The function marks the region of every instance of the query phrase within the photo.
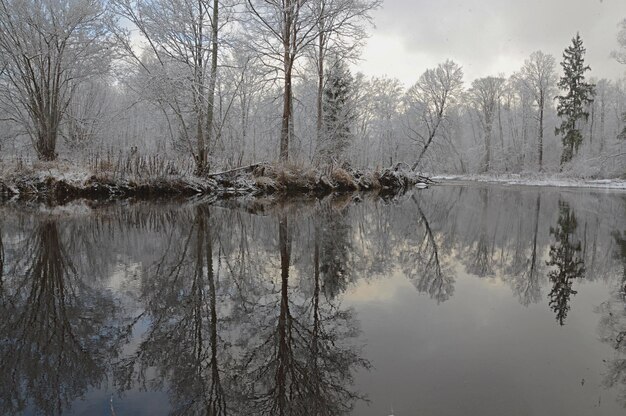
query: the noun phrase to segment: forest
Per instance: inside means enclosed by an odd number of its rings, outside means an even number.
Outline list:
[[[584,39],[573,27],[571,44],[564,43],[562,58],[536,50],[513,75],[492,74],[472,80],[464,79],[463,67],[451,59],[431,68],[415,68],[415,83],[407,89],[399,80],[388,77],[369,77],[358,71],[360,52],[374,26],[372,12],[385,5],[377,0],[0,0],[0,175],[61,165],[70,170],[94,172],[132,172],[139,175],[200,176],[259,163],[276,163],[315,168],[330,166],[377,170],[397,166],[419,173],[491,174],[545,172],[585,178],[616,178],[626,173],[626,79],[597,79],[585,61]],[[614,59],[626,65],[626,19],[615,32]]]

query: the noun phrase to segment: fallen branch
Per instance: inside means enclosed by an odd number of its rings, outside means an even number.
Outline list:
[[[247,171],[251,172],[255,169],[260,166],[266,166],[269,164],[265,162],[261,162],[249,165],[228,170],[219,172],[211,173],[205,176],[210,177],[214,177],[226,175],[237,172],[242,171]]]

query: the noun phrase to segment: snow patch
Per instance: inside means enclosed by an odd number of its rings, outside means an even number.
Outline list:
[[[618,179],[585,179],[564,177],[555,175],[556,176],[525,176],[517,174],[510,174],[506,175],[437,175],[432,177],[433,180],[445,182],[446,181],[477,182],[495,183],[509,185],[556,187],[585,188],[594,188],[618,190],[626,190],[626,180]]]

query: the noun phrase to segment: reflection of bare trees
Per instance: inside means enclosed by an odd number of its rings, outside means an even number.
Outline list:
[[[358,395],[350,390],[352,374],[356,367],[366,365],[355,348],[345,342],[355,336],[357,332],[352,315],[347,311],[342,311],[323,301],[329,299],[321,297],[321,257],[319,228],[316,229],[313,255],[314,259],[313,294],[291,292],[289,276],[291,262],[292,230],[286,217],[282,215],[279,220],[280,281],[277,301],[270,299],[253,310],[252,333],[245,343],[252,346],[246,351],[241,373],[246,375],[245,393],[247,414],[260,415],[336,415],[348,413],[352,408]]]
[[[146,309],[134,320],[137,324],[148,322],[147,328],[135,352],[119,362],[116,368],[116,383],[125,391],[139,384],[151,389],[168,387],[174,414],[202,414],[335,415],[350,410],[358,395],[349,390],[353,369],[365,364],[349,342],[357,333],[351,314],[332,305],[332,293],[325,297],[322,255],[324,234],[318,229],[314,251],[292,254],[294,228],[285,212],[278,214],[278,246],[270,240],[257,241],[259,230],[270,230],[265,225],[277,223],[267,216],[257,225],[258,217],[198,205],[191,225],[179,222],[178,229],[168,240],[180,242],[168,246],[151,273],[145,273],[139,301]],[[293,258],[307,257],[315,263],[313,278],[290,279]],[[278,254],[280,279],[268,279],[267,271],[272,270],[274,253]],[[335,264],[336,270],[345,270],[346,266]]]
[[[481,212],[480,231],[476,245],[472,251],[474,253],[467,268],[469,273],[482,277],[493,274],[492,260],[490,246],[490,241],[487,234],[488,232],[488,219],[489,197],[489,190],[485,188],[481,188],[479,191],[481,196],[482,206]]]
[[[526,255],[525,245],[519,244],[519,253],[516,252],[516,258],[522,258],[525,260],[517,262],[517,266],[511,270],[512,274],[513,290],[523,305],[527,306],[540,300],[541,296],[540,272],[539,268],[540,264],[538,260],[538,244],[539,216],[541,209],[541,193],[538,191],[536,199],[533,230],[530,253],[530,257]],[[518,242],[523,242],[522,230],[518,230]],[[519,220],[519,225],[525,225],[526,219],[521,217]]]
[[[574,280],[583,276],[585,271],[584,262],[580,254],[582,250],[580,241],[574,242],[574,234],[578,225],[576,217],[566,202],[559,202],[559,216],[556,228],[550,227],[550,234],[553,235],[556,241],[550,247],[550,258],[546,265],[555,267],[555,269],[549,272],[548,276],[553,285],[551,292],[549,294],[549,305],[556,314],[556,318],[560,325],[563,325],[571,306],[569,304],[571,296],[578,294],[573,288]]]
[[[0,297],[2,294],[4,272],[5,256],[2,231],[1,224],[0,222]]]
[[[417,222],[418,230],[412,231],[407,243],[407,248],[400,251],[399,258],[405,274],[414,284],[420,293],[426,293],[438,302],[444,302],[452,296],[454,289],[454,278],[443,264],[444,259],[440,256],[440,248],[426,216],[414,194],[411,198],[417,210],[418,218]]]
[[[621,278],[614,288],[614,290],[609,299],[597,308],[597,312],[600,313],[599,332],[600,340],[611,346],[615,351],[613,359],[606,360],[607,369],[604,379],[604,385],[609,388],[621,386],[622,388],[626,388],[626,293],[624,285],[626,281],[626,237],[626,232],[615,232],[612,234],[616,244],[616,255],[621,262],[623,269],[623,273]],[[620,399],[624,407],[626,407],[626,389],[624,389],[620,395]]]
[[[620,285],[620,289],[622,293],[626,294],[626,231],[622,232],[614,231],[612,235],[617,246],[618,250],[617,256],[620,261],[622,265],[622,273]]]
[[[223,360],[227,360],[225,343],[219,336],[219,327],[221,320],[219,316],[216,279],[213,261],[213,224],[207,207],[196,207],[194,221],[178,250],[168,250],[156,267],[156,274],[148,277],[152,282],[145,282],[141,299],[147,308],[141,318],[150,320],[150,326],[136,352],[118,363],[115,380],[122,389],[129,389],[137,380],[146,383],[150,368],[157,367],[156,375],[148,381],[152,388],[162,387],[167,380],[172,396],[173,414],[194,414],[227,415],[227,394],[223,385]]]
[[[65,248],[56,221],[46,220],[39,224],[18,253],[19,258],[9,259],[14,266],[8,271],[0,297],[0,307],[3,318],[0,324],[0,336],[4,341],[0,347],[0,390],[2,394],[0,401],[0,414],[14,414],[32,405],[42,414],[60,414],[72,401],[86,393],[88,389],[99,386],[105,377],[106,363],[116,351],[117,330],[109,323],[115,314],[115,305],[110,297],[93,289],[82,277],[76,274],[74,264]]]

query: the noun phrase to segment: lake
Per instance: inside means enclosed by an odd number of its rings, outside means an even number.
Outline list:
[[[55,208],[7,203],[0,210],[0,414],[143,415],[444,415],[617,415],[626,413],[626,192],[469,184],[446,184],[388,199],[364,195],[338,195],[319,200],[234,200],[217,202],[76,204]]]

